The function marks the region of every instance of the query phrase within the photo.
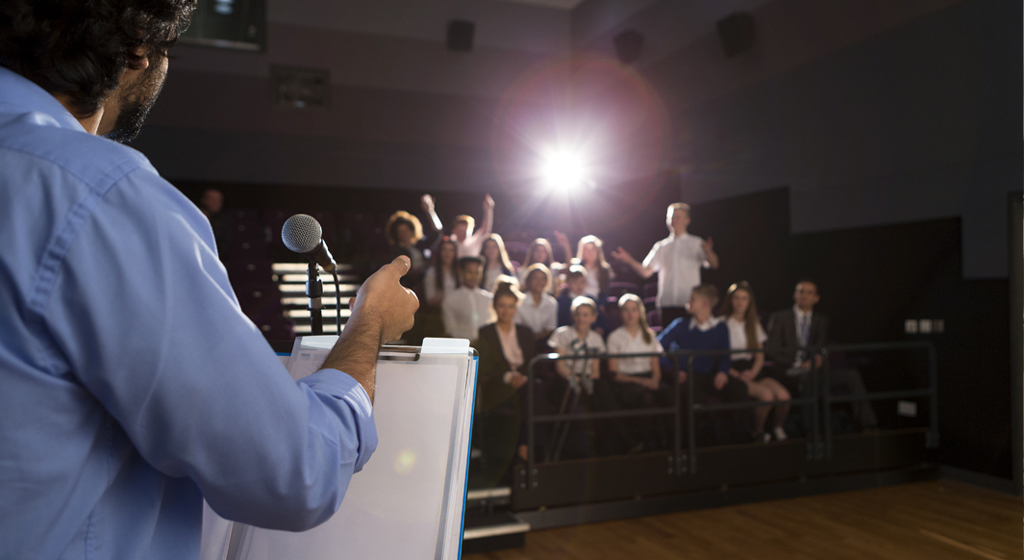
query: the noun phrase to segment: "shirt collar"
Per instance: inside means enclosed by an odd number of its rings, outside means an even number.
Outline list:
[[[708,320],[703,323],[698,324],[695,317],[691,317],[689,325],[689,329],[692,330],[696,328],[703,332],[707,332],[716,326],[721,322],[721,319],[711,316]]]
[[[50,117],[54,120],[49,124],[55,124],[61,128],[78,130],[86,132],[81,124],[55,97],[36,84],[16,73],[4,67],[0,67],[0,101],[0,112],[31,112],[42,113]]]
[[[802,310],[796,305],[793,306],[794,313],[797,318],[805,317],[809,318],[812,316],[812,312],[806,312]]]

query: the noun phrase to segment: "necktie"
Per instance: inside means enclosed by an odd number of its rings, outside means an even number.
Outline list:
[[[807,315],[801,315],[800,330],[801,344],[806,347],[809,343],[809,333],[810,321]]]

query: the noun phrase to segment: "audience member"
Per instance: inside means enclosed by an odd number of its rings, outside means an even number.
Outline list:
[[[561,388],[580,397],[592,411],[617,409],[614,395],[607,382],[600,378],[600,355],[607,352],[602,337],[591,328],[597,319],[597,310],[595,302],[586,296],[579,296],[573,300],[571,307],[574,324],[557,328],[547,342],[559,355],[579,357],[571,360],[560,360],[556,362],[556,370],[562,382]],[[606,452],[611,452],[617,442],[631,453],[641,451],[644,446],[635,439],[619,418],[599,423],[610,427],[606,435]]]
[[[728,374],[746,383],[749,396],[764,402],[791,400],[790,392],[775,379],[767,375],[764,369],[765,359],[764,353],[759,351],[768,337],[758,319],[756,303],[752,289],[747,282],[742,281],[731,286],[727,292],[723,305],[723,317],[729,332],[730,343],[733,350],[751,350],[746,352],[732,354],[732,364]],[[771,406],[757,407],[754,412],[754,425],[753,440],[758,441],[769,442],[773,434],[777,441],[785,441],[788,437],[783,427],[790,408],[789,403],[775,405],[774,429],[771,435],[765,432],[765,424],[772,408]]]
[[[577,297],[584,296],[587,284],[586,278],[588,274],[587,270],[581,265],[575,264],[569,267],[566,277],[566,287],[557,298],[558,308],[558,326],[566,326],[573,323],[572,306]],[[598,315],[593,329],[603,336],[608,330],[609,323],[605,314],[596,308]]]
[[[669,325],[675,318],[686,316],[685,306],[689,299],[691,290],[701,282],[700,268],[719,268],[719,257],[713,250],[713,239],[704,240],[686,232],[690,221],[690,206],[683,203],[674,203],[668,207],[666,223],[670,232],[670,236],[655,244],[641,264],[621,247],[612,253],[612,257],[629,265],[637,274],[646,279],[658,272],[658,285],[657,306],[660,312],[662,325]]]
[[[219,259],[226,265],[229,263],[234,231],[233,222],[229,214],[222,212],[224,199],[223,193],[216,188],[208,188],[202,191],[199,203],[199,208],[210,222],[213,231]]]
[[[587,235],[579,240],[577,254],[574,262],[583,266],[587,271],[587,284],[584,294],[598,301],[599,307],[603,305],[604,298],[608,292],[610,282],[614,277],[614,273],[606,260],[601,239],[592,235]]]
[[[687,308],[691,316],[677,318],[660,333],[659,340],[665,350],[670,352],[680,350],[730,350],[729,331],[724,322],[714,317],[711,311],[718,302],[718,290],[713,285],[703,284],[692,289]],[[721,355],[694,355],[692,362],[694,371],[688,371],[688,359],[680,359],[679,383],[683,383],[692,376],[695,395],[703,399],[714,396],[726,402],[741,401],[747,397],[747,386],[738,379],[730,376],[731,361],[729,354]],[[666,358],[662,358],[662,369],[668,369],[672,363]]]
[[[520,429],[516,454],[523,460],[527,460],[527,452],[525,407],[527,396],[527,368],[534,355],[534,333],[527,327],[513,322],[523,296],[514,286],[504,283],[496,288],[493,299],[493,308],[496,314],[496,321],[481,328],[474,346],[479,351],[479,382],[481,389],[480,409],[485,411],[504,407],[517,416]],[[539,394],[535,401],[535,408],[543,403],[543,396]]]
[[[475,230],[475,221],[473,217],[468,215],[460,215],[456,217],[453,225],[452,234],[459,245],[459,253],[461,257],[479,256],[484,241],[492,233],[494,206],[494,202],[490,195],[486,195],[483,203],[484,213],[483,224],[479,230]]]
[[[483,289],[493,292],[495,288],[495,283],[498,277],[503,275],[515,277],[515,269],[507,254],[502,237],[496,233],[492,233],[483,243],[481,251],[481,255],[484,260],[484,266],[483,279],[481,285]]]
[[[660,361],[658,356],[622,358],[609,357],[607,366],[613,377],[613,389],[618,405],[625,408],[641,408],[654,406],[662,392]],[[609,354],[625,354],[662,353],[663,349],[655,334],[647,323],[645,306],[640,298],[634,294],[625,294],[617,300],[623,324],[608,335],[607,346]],[[645,417],[636,422],[642,434],[653,436],[656,431],[660,439],[665,439],[663,430],[655,430],[654,426],[662,427],[662,423],[651,422],[651,417]]]
[[[519,306],[516,318],[516,322],[529,328],[533,331],[536,339],[545,341],[558,326],[558,301],[548,293],[551,280],[551,273],[543,263],[536,263],[525,269],[525,287],[527,291],[525,299]]]
[[[527,269],[534,264],[542,264],[546,266],[552,278],[548,291],[553,295],[557,293],[558,283],[558,275],[563,267],[561,263],[553,262],[553,255],[551,246],[548,240],[543,238],[537,238],[529,245],[525,262],[519,269],[518,276],[521,285],[526,287],[526,279]]]
[[[814,307],[820,300],[817,283],[806,279],[798,282],[793,295],[795,304],[792,308],[779,311],[771,316],[768,329],[767,354],[776,363],[776,377],[792,392],[797,392],[810,371],[823,367],[822,355],[817,351],[826,344],[828,320],[822,313],[814,311]],[[830,371],[830,383],[833,394],[864,395],[866,391],[859,370],[848,368]],[[856,401],[851,404],[856,418],[864,428],[874,428],[878,423],[869,401]]]
[[[418,245],[424,237],[422,225],[417,217],[403,210],[399,210],[392,214],[386,223],[385,230],[389,244],[392,250],[392,259],[402,254],[410,258],[411,268],[409,272],[402,280],[403,287],[416,287],[422,279],[427,267],[427,262],[423,252]]]
[[[459,258],[459,277],[461,286],[445,296],[442,306],[442,316],[445,329],[449,336],[455,338],[464,338],[472,341],[477,339],[479,328],[491,322],[493,313],[492,306],[493,294],[479,288],[482,272],[483,262],[480,257],[472,256]]]
[[[458,243],[446,237],[441,243],[433,257],[432,264],[425,274],[423,288],[427,305],[436,307],[441,305],[446,295],[453,292],[459,286],[459,282],[456,262],[458,255]]]

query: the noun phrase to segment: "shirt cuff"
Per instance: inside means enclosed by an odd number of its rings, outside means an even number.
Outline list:
[[[342,424],[350,428],[351,434],[357,438],[357,449],[358,457],[355,464],[354,472],[360,471],[377,447],[378,440],[371,401],[364,387],[350,375],[339,370],[330,368],[320,370],[300,380],[299,383],[306,385],[316,393],[330,396],[344,406],[349,412],[350,420],[341,417]],[[323,416],[311,414],[311,424],[317,423],[316,419]],[[313,426],[322,430],[327,426]]]

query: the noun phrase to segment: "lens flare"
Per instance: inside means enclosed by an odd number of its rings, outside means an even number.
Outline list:
[[[541,172],[546,184],[551,187],[572,189],[586,183],[586,167],[582,158],[577,154],[565,151],[556,151],[546,155]]]

